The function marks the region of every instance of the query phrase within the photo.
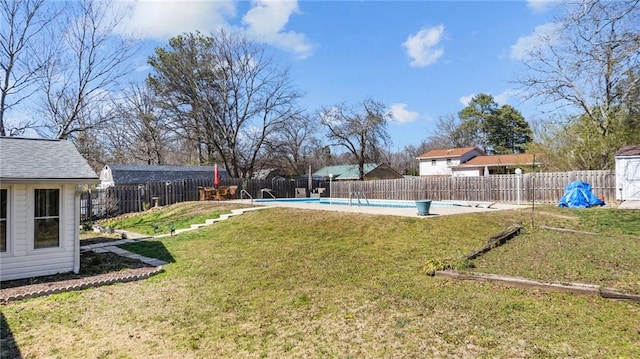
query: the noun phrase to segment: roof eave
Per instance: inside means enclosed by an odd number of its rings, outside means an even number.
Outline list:
[[[483,167],[488,166],[486,167],[507,166],[533,166],[534,164],[535,163],[496,163],[492,164],[462,164],[451,168],[468,168]],[[537,166],[541,163],[540,162],[536,162],[535,165]]]
[[[625,154],[615,155],[615,158],[620,158],[631,159],[640,158],[640,153],[638,154]]]
[[[5,184],[98,184],[102,182],[97,178],[26,178],[0,177],[0,183]]]

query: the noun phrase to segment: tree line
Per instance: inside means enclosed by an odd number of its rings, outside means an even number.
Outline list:
[[[639,0],[610,2],[593,0],[563,4],[552,34],[542,35],[522,60],[528,70],[515,79],[527,101],[537,101],[549,118],[530,124],[514,106],[498,104],[490,94],[480,92],[458,113],[441,115],[422,143],[391,152],[392,141],[386,129],[392,116],[384,103],[366,96],[361,102],[332,104],[308,111],[298,104],[303,95],[285,66],[277,62],[267,48],[250,41],[238,33],[221,30],[208,34],[196,32],[176,35],[147,58],[149,73],[144,81],[131,84],[132,58],[140,48],[138,40],[115,33],[123,15],[109,11],[110,3],[85,0],[59,3],[42,0],[2,0],[0,11],[6,26],[0,28],[2,77],[0,81],[0,136],[18,136],[33,130],[43,137],[71,140],[96,170],[110,162],[122,163],[223,165],[233,177],[249,178],[265,168],[280,168],[285,176],[294,177],[306,173],[310,164],[314,168],[337,164],[358,164],[362,178],[364,162],[385,162],[404,174],[417,174],[416,157],[430,149],[477,146],[489,154],[539,153],[547,170],[611,169],[615,151],[624,144],[640,143],[640,53]],[[20,107],[36,108],[38,119],[18,116]]]

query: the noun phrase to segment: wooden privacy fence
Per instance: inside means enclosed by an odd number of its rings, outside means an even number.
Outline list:
[[[156,203],[161,206],[188,201],[199,201],[198,187],[213,187],[213,179],[186,179],[181,181],[169,182],[154,182],[136,185],[124,185],[86,191],[81,194],[81,220],[112,217],[116,215],[142,211],[152,206]],[[220,186],[238,186],[238,198],[240,198],[240,191],[245,190],[244,198],[248,198],[247,193],[254,199],[261,198],[264,194],[261,189],[270,189],[272,194],[279,198],[295,198],[296,188],[308,188],[308,180],[290,180],[286,179],[274,180],[241,179],[233,178],[222,178]],[[313,180],[311,184],[312,189],[323,188],[328,192],[330,182],[326,181]],[[265,198],[272,198],[266,194]]]
[[[343,182],[333,181],[330,196],[338,198],[348,198],[352,196],[363,195],[369,199],[412,200],[428,199],[439,200],[475,201],[490,202],[517,203],[519,195],[522,203],[534,201],[540,203],[557,203],[564,194],[566,185],[576,180],[584,181],[590,184],[595,195],[611,200],[615,199],[615,171],[573,171],[568,172],[530,173],[520,175],[496,175],[477,177],[407,178],[403,179],[350,182]]]
[[[529,173],[521,175],[495,175],[480,177],[409,178],[390,180],[356,181],[333,181],[329,190],[329,181],[312,181],[312,188],[325,188],[325,195],[337,198],[348,198],[352,195],[363,195],[370,199],[413,200],[425,199],[517,203],[519,194],[521,203],[532,202],[534,198],[536,203],[555,203],[563,196],[566,185],[576,180],[580,180],[590,184],[595,195],[611,200],[615,199],[615,171],[573,171],[571,172]],[[112,217],[119,214],[143,211],[157,203],[162,206],[184,201],[197,201],[199,197],[198,187],[213,187],[212,179],[204,180],[187,179],[182,181],[172,182],[156,182],[137,185],[119,186],[84,192],[81,196],[81,219]],[[296,188],[308,188],[308,180],[263,180],[223,178],[220,186],[238,186],[238,197],[242,189],[255,199],[263,197],[262,189],[270,189],[272,194],[278,198],[295,198]]]

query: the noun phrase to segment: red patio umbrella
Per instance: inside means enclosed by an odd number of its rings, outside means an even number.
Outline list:
[[[214,179],[213,184],[214,182],[214,187],[216,187],[217,188],[220,184],[220,179],[219,175],[218,166],[219,165],[215,164],[214,169]]]

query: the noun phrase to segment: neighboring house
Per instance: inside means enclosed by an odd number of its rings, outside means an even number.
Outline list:
[[[464,147],[466,148],[438,149],[429,151],[417,157],[419,164],[419,172],[421,177],[432,176],[449,176],[453,175],[453,167],[459,166],[461,164],[466,162],[475,157],[485,155],[483,151],[476,147]]]
[[[453,176],[480,176],[492,174],[514,174],[516,168],[521,168],[524,172],[531,171],[532,167],[540,165],[534,162],[534,156],[531,154],[506,154],[504,155],[497,155],[477,156],[457,166],[451,167]]]
[[[73,271],[77,273],[80,268],[79,230],[80,226],[80,194],[84,184],[99,184],[98,177],[72,143],[65,141],[0,137],[0,279],[2,281],[48,275]]]
[[[214,171],[214,166],[174,166],[152,165],[128,164],[106,164],[100,173],[101,188],[111,187],[117,185],[135,185],[144,184],[152,182],[172,182],[181,181],[187,179],[213,179]],[[230,177],[228,173],[225,169],[218,167],[219,175],[220,178],[226,178]]]
[[[616,192],[616,200],[622,201],[629,200],[640,200],[640,144],[621,147],[615,154]]]
[[[324,167],[312,174],[314,179],[319,178],[326,180],[329,180],[329,174],[333,174],[333,180],[343,181],[346,180],[359,180],[359,170],[358,165],[341,165],[337,166],[330,166]],[[394,179],[403,178],[403,176],[388,165],[384,164],[368,163],[364,165],[364,180],[389,179]]]

